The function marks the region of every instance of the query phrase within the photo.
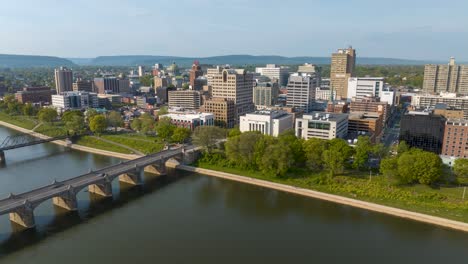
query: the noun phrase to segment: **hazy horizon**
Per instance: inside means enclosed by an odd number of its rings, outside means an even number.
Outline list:
[[[233,0],[227,2],[218,0],[178,1],[162,0],[158,1],[142,0],[137,3],[126,0],[115,1],[107,0],[96,1],[86,0],[69,2],[50,0],[37,1],[25,0],[21,5],[10,1],[3,3],[0,13],[0,34],[8,40],[0,43],[0,54],[37,55],[71,58],[93,58],[98,56],[145,55],[191,57],[206,57],[236,54],[322,57],[329,57],[332,52],[350,45],[356,48],[358,56],[433,61],[447,61],[452,55],[459,61],[468,61],[466,49],[468,45],[468,19],[464,16],[468,7],[468,1],[454,0],[447,3],[433,0],[393,1],[387,5],[369,0],[346,1],[342,0],[299,0],[287,5],[281,0],[261,1]]]

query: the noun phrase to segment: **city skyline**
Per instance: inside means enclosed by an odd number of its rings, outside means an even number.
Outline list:
[[[245,0],[225,2],[213,0],[193,1],[186,0],[175,3],[166,0],[156,3],[144,0],[140,1],[138,7],[130,1],[95,1],[84,0],[71,3],[46,0],[41,2],[29,1],[20,6],[11,2],[4,3],[0,12],[0,23],[5,26],[0,29],[1,36],[8,36],[8,41],[0,42],[0,53],[56,56],[68,58],[90,58],[98,56],[135,54],[203,57],[232,54],[299,56],[328,56],[338,48],[352,45],[357,48],[359,57],[378,57],[444,61],[453,56],[460,61],[468,61],[468,55],[464,50],[468,43],[468,22],[463,16],[468,4],[458,0],[452,1],[450,6],[436,1],[394,1],[390,7],[369,0],[349,1],[336,0],[330,1],[298,1],[291,5],[286,5],[281,1],[256,1],[252,3]],[[293,40],[287,36],[295,36]]]

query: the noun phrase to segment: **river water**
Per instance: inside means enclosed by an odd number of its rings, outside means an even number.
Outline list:
[[[54,208],[51,201],[45,202],[35,209],[36,229],[19,233],[13,231],[7,215],[0,216],[0,263],[16,264],[75,263],[240,263],[468,263],[468,234],[349,207],[257,187],[199,175],[172,171],[170,175],[162,177],[145,176],[145,186],[133,187],[114,181],[113,186],[114,197],[108,200],[91,195],[85,190],[78,194],[79,208],[78,212],[70,213]],[[44,144],[6,152],[7,165],[0,169],[0,198],[6,197],[10,192],[17,193],[48,184],[55,179],[61,180],[85,173],[91,168],[98,168],[117,163],[118,159],[68,150],[52,144]],[[0,139],[16,132],[0,127]]]

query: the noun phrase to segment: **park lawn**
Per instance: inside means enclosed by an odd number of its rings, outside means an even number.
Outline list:
[[[34,131],[51,137],[66,135],[67,134],[67,130],[66,130],[61,122],[55,122],[53,123],[44,123]]]
[[[0,112],[0,120],[26,129],[31,129],[35,127],[38,123],[39,122],[35,119],[36,118],[19,115],[10,115],[4,112]]]
[[[89,136],[83,136],[79,138],[75,144],[98,149],[115,152],[126,154],[133,154],[133,152],[125,148],[119,146],[113,145],[93,137]]]
[[[462,201],[463,187],[442,187],[435,189],[428,186],[418,184],[405,186],[395,186],[382,176],[373,176],[371,180],[369,178],[369,173],[351,172],[345,176],[335,176],[331,182],[321,181],[324,178],[318,173],[310,173],[306,175],[302,172],[300,176],[290,174],[283,178],[265,175],[258,171],[247,170],[210,164],[206,162],[199,161],[196,166],[202,168],[225,172],[294,186],[342,196],[393,207],[440,217],[464,222],[468,222],[468,190],[466,195],[466,199]]]
[[[120,134],[118,135],[102,135],[102,137],[106,139],[114,142],[119,143],[142,152],[145,154],[149,154],[161,151],[164,147],[164,143],[156,142],[154,137],[147,137],[142,135],[132,134]]]

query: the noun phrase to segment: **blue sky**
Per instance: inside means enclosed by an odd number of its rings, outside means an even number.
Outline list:
[[[303,56],[327,56],[336,49],[350,45],[356,48],[359,56],[438,60],[446,61],[452,55],[459,60],[468,61],[468,0],[437,1],[433,0],[295,0],[143,0],[136,1],[118,0],[0,0],[0,53],[48,55],[66,57],[92,57],[102,55],[121,55],[126,54],[192,56],[197,57],[232,54]]]

